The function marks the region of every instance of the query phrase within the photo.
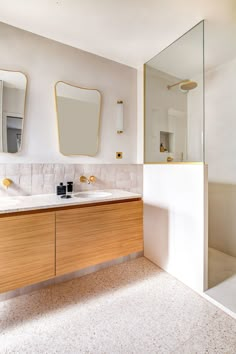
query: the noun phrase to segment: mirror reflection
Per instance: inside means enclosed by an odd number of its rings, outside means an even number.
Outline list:
[[[196,162],[203,161],[203,77],[204,73],[203,60],[203,21],[164,50],[145,64],[145,162],[149,163],[168,162]]]
[[[0,70],[0,152],[13,153],[19,152],[21,148],[22,140],[23,127],[25,106],[25,101],[27,81],[26,77],[23,73],[4,70]]]
[[[71,85],[61,81],[56,84],[55,88],[58,124],[60,152],[65,155],[83,155],[92,156],[96,155],[98,148],[98,139],[99,127],[100,113],[101,95],[99,91],[95,89],[86,89]]]

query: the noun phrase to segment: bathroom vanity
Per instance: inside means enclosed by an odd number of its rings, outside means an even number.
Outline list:
[[[137,252],[143,251],[143,205],[141,195],[122,191],[113,191],[109,196],[95,199],[90,196],[74,197],[70,200],[63,200],[53,195],[49,195],[9,198],[5,202],[5,207],[0,207],[0,235],[1,239],[0,252],[0,292],[5,292],[49,279]],[[17,204],[19,198],[21,202]]]

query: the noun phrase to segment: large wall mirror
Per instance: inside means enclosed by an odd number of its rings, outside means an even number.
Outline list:
[[[203,138],[204,118],[204,84],[204,54],[203,47],[204,23],[202,22],[196,26],[160,53],[145,64],[145,144],[144,159],[146,163],[183,162],[200,162],[204,160]]]
[[[56,105],[57,109],[58,127],[60,152],[65,155],[80,155],[95,156],[98,150],[98,140],[100,116],[101,96],[100,91],[93,89],[86,89],[71,85],[61,81],[55,84]]]
[[[0,70],[0,152],[11,153],[16,153],[21,150],[23,129],[25,106],[25,102],[27,82],[27,78],[23,73],[19,72],[10,71],[4,70]]]

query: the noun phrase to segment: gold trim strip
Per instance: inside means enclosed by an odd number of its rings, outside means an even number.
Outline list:
[[[207,165],[203,162],[144,162],[144,165]]]

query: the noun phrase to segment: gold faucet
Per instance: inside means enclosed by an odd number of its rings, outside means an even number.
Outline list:
[[[173,161],[173,157],[169,156],[167,158],[167,162],[172,162]]]
[[[80,182],[82,183],[86,183],[91,184],[89,183],[94,183],[96,182],[96,178],[95,176],[91,176],[87,178],[87,177],[84,176],[80,176]]]
[[[12,180],[11,180],[8,178],[4,178],[2,181],[3,186],[7,188],[13,183]]]

